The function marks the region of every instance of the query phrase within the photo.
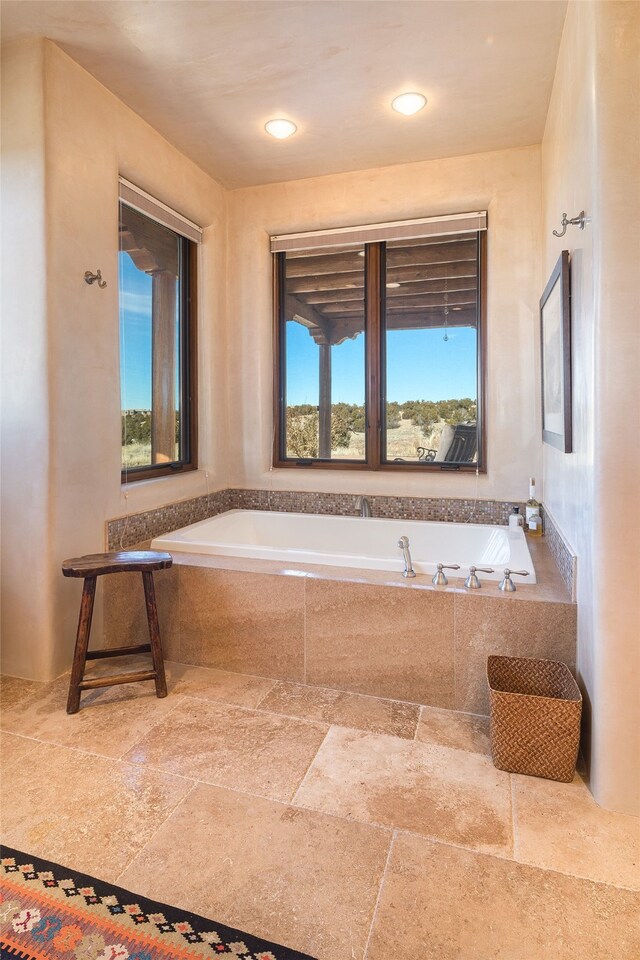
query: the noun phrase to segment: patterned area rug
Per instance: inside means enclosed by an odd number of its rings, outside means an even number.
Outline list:
[[[307,955],[273,944],[176,908],[155,902],[65,867],[1,846],[0,851],[0,937],[1,957],[13,960],[199,960],[203,958],[222,957],[234,960],[312,960]]]

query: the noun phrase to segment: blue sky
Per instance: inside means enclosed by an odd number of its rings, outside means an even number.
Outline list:
[[[443,330],[390,331],[387,336],[388,379],[388,399],[403,402],[407,400],[438,400],[476,396],[476,330],[468,328],[454,328],[449,333],[449,342],[443,342]],[[122,409],[149,409],[151,405],[151,296],[152,278],[136,268],[127,253],[120,255],[121,393]],[[287,401],[289,405],[318,404],[318,348],[305,327],[295,322],[287,322]],[[364,400],[364,335],[332,348],[332,401],[362,404]]]
[[[151,409],[151,368],[152,346],[151,303],[152,277],[136,268],[128,254],[119,253],[120,287],[120,348],[121,404],[122,409]],[[179,400],[179,376],[176,376],[176,404]]]
[[[476,329],[452,328],[445,343],[442,329],[402,331],[391,331],[387,334],[388,400],[402,402],[409,400],[441,400],[476,396]],[[318,404],[318,348],[305,327],[293,320],[287,323],[287,404]],[[332,348],[332,401],[362,404],[364,400],[364,335]]]
[[[135,267],[129,255],[121,252],[119,258],[120,284],[120,347],[121,401],[122,409],[149,409],[151,405],[151,298],[152,278]]]

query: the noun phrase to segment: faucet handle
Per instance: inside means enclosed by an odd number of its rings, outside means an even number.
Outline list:
[[[448,581],[447,577],[443,572],[444,569],[460,569],[460,565],[454,564],[447,565],[442,563],[437,563],[437,570],[432,579],[432,584],[437,585],[447,585]]]
[[[469,574],[465,582],[465,587],[472,589],[478,589],[482,587],[479,579],[476,574],[477,571],[488,573],[494,573],[494,568],[483,568],[472,565],[469,568]]]
[[[504,578],[499,585],[499,589],[504,592],[516,592],[516,587],[511,579],[511,575],[528,576],[530,571],[522,570],[517,571],[506,568],[504,570]]]

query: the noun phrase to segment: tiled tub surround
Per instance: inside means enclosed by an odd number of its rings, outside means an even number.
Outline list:
[[[168,659],[246,674],[487,715],[486,658],[490,653],[551,658],[575,665],[576,609],[558,576],[552,557],[543,542],[531,545],[539,582],[536,586],[519,586],[516,594],[502,594],[496,584],[486,583],[480,591],[467,591],[462,580],[451,580],[448,587],[433,587],[427,575],[408,582],[397,574],[298,564],[294,567],[271,561],[175,554],[173,568],[156,576],[163,644]],[[140,587],[134,575],[123,574],[106,582],[105,625],[108,646],[144,638],[146,628]]]
[[[544,520],[544,529],[546,542],[553,557],[564,582],[573,600],[576,600],[577,582],[577,557],[557,526],[551,514],[546,510]]]
[[[275,491],[251,489],[226,489],[199,497],[175,502],[152,510],[107,521],[106,528],[106,540],[108,550],[123,549],[232,509],[242,509],[351,516],[356,515],[355,495],[297,491]],[[506,501],[447,498],[429,498],[368,496],[374,516],[395,519],[506,524],[514,504]],[[524,504],[520,503],[520,511],[524,513]]]
[[[247,509],[350,516],[355,514],[355,497],[350,494],[342,494],[296,491],[278,491],[230,488],[199,497],[175,502],[152,510],[106,521],[106,547],[110,550],[125,549],[193,523],[232,509]],[[380,496],[368,496],[375,517],[411,520],[431,520],[452,522],[506,524],[514,505],[511,501],[447,498],[427,498]],[[558,567],[571,596],[575,597],[575,557],[554,525],[549,523],[550,545]],[[520,511],[524,515],[524,503],[519,503]]]
[[[107,550],[123,550],[187,525],[216,515],[233,508],[230,490],[222,490],[198,497],[174,502],[141,513],[133,514],[107,521],[105,535],[106,546]]]

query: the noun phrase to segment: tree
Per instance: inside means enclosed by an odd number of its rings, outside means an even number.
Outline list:
[[[332,407],[331,424],[331,446],[332,450],[339,448],[345,448],[349,446],[350,439],[352,432],[348,411],[343,409],[337,409],[338,406],[344,407],[347,405],[335,405]]]
[[[387,430],[399,428],[402,417],[402,411],[399,403],[395,401],[387,402],[387,409],[386,414],[387,416],[386,423]]]
[[[401,409],[404,417],[410,419],[414,425],[420,427],[423,435],[426,439],[440,419],[440,414],[437,403],[430,401],[419,400],[415,401],[408,401],[401,405]]]
[[[121,423],[122,445],[133,443],[141,443],[143,444],[151,442],[151,417],[152,415],[150,410],[129,410],[122,413]]]
[[[287,455],[299,458],[317,458],[319,443],[319,418],[317,412],[301,416],[294,412],[295,408],[287,408],[286,434],[287,446]]]

